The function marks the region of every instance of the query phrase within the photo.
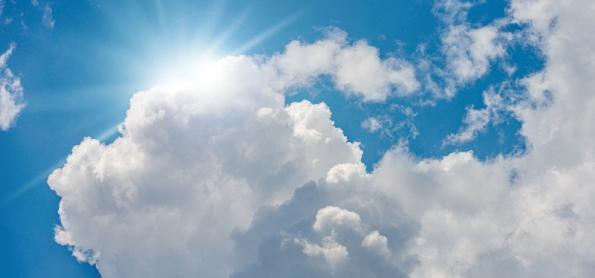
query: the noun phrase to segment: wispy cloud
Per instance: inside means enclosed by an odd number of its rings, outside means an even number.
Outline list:
[[[44,25],[45,26],[50,29],[53,29],[55,24],[55,20],[53,16],[53,11],[51,6],[48,2],[48,4],[45,4],[43,8],[43,12],[42,21]]]
[[[0,55],[0,130],[6,130],[13,126],[18,116],[25,106],[24,99],[24,91],[19,77],[15,76],[8,66],[7,64],[9,59],[16,47],[16,45],[13,41],[5,52]]]

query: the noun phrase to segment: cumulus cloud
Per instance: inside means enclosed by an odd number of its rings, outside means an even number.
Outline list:
[[[232,244],[228,239],[232,231],[247,227],[254,212],[259,206],[276,204],[287,199],[295,188],[310,180],[322,177],[336,164],[358,162],[362,155],[357,143],[349,143],[341,131],[333,126],[328,108],[325,104],[297,103],[284,107],[282,96],[270,88],[260,65],[248,57],[230,57],[219,61],[216,67],[224,85],[211,92],[198,85],[184,90],[172,91],[158,88],[136,94],[132,99],[127,116],[120,128],[121,137],[111,144],[105,145],[96,140],[88,138],[75,148],[63,168],[55,171],[47,181],[62,198],[60,210],[61,214],[60,243],[72,246],[76,254],[90,254],[83,261],[95,262],[105,277],[162,277],[172,275],[180,277],[195,276],[199,273],[210,276],[225,276],[230,270]],[[149,244],[134,240],[143,238]],[[141,253],[154,255],[144,258]],[[104,231],[101,235],[92,231]]]
[[[274,56],[270,62],[274,69],[279,75],[280,82],[284,84],[295,84],[302,85],[310,83],[321,75],[330,76],[337,88],[347,94],[360,97],[365,101],[382,101],[392,95],[408,95],[416,91],[420,86],[415,76],[415,69],[404,60],[392,56],[385,59],[380,58],[378,49],[369,45],[366,41],[361,40],[350,44],[344,31],[329,28],[324,39],[310,44],[297,41],[293,41],[288,44],[284,53]]]
[[[23,88],[21,84],[20,78],[14,75],[7,64],[10,57],[15,49],[16,44],[12,43],[6,51],[0,55],[0,130],[6,130],[13,126],[17,117],[25,106],[23,98]]]
[[[319,75],[330,75],[336,88],[369,100],[383,99],[375,94],[365,95],[369,88],[383,88],[340,79],[341,71],[317,64],[322,59],[336,67],[342,63],[341,51],[370,46],[343,42],[341,37],[329,37],[311,44],[292,42],[285,52],[266,60],[241,56],[222,59],[215,68],[223,79],[216,91],[202,85],[198,77],[189,88],[178,89],[156,88],[134,95],[119,138],[107,145],[88,137],[75,147],[63,167],[54,171],[47,181],[61,198],[59,213],[62,225],[56,228],[56,241],[70,247],[79,260],[95,264],[103,277],[502,277],[591,277],[595,268],[595,186],[595,146],[591,140],[595,134],[595,98],[591,91],[595,86],[595,38],[583,31],[595,28],[595,2],[577,0],[574,5],[545,0],[512,0],[509,12],[510,19],[527,25],[548,60],[544,70],[523,80],[527,97],[506,107],[522,122],[521,133],[530,145],[524,155],[480,161],[470,152],[456,152],[437,159],[417,159],[402,145],[389,150],[371,173],[366,172],[358,143],[348,141],[332,122],[327,105],[302,102],[284,105],[283,92],[295,86],[309,86]],[[471,129],[479,130],[485,121],[469,120]],[[292,54],[302,58],[302,63],[292,63]]]
[[[334,30],[323,39],[310,44],[295,42],[289,44],[286,51],[265,60],[242,56],[223,58],[210,67],[219,80],[216,87],[198,77],[182,87],[159,87],[137,94],[131,99],[128,113],[120,128],[120,137],[108,146],[88,137],[74,148],[65,165],[50,175],[48,182],[62,199],[60,207],[61,225],[56,230],[56,242],[69,246],[78,260],[96,264],[102,275],[109,277],[133,277],[194,276],[198,273],[221,277],[233,273],[237,255],[233,250],[235,243],[229,239],[233,233],[247,229],[259,207],[280,205],[291,197],[294,190],[312,180],[327,179],[334,182],[352,178],[353,173],[365,174],[358,143],[348,141],[330,119],[331,113],[326,105],[302,102],[284,106],[283,92],[301,86],[310,86],[317,76],[330,75],[336,77],[335,86],[345,89],[359,82],[353,75],[344,76],[341,72],[342,63],[321,69],[315,64],[302,69],[295,59],[319,54],[332,62],[352,59],[346,53],[362,58],[362,65],[371,62],[371,68],[362,70],[362,74],[377,74],[379,67],[390,76],[394,74],[378,56],[375,49],[363,42],[349,44],[344,33]],[[341,246],[329,241],[300,241],[301,254],[314,258],[323,258],[338,265],[342,257]],[[363,100],[378,91],[349,89],[349,93],[358,92]],[[294,51],[314,51],[310,54],[294,57]],[[326,51],[321,45],[332,45],[330,55]],[[227,214],[225,221],[220,221],[222,211]],[[148,245],[135,240],[141,238],[147,239]],[[110,230],[100,235],[92,231]],[[159,270],[151,268],[146,265],[159,266]],[[153,254],[148,258],[137,254]],[[361,249],[361,238],[357,244]],[[90,226],[89,221],[98,223]]]
[[[382,193],[374,188],[362,163],[336,165],[329,172],[329,176],[316,182],[309,183],[295,191],[291,199],[279,206],[270,206],[261,208],[247,230],[235,233],[233,237],[239,262],[234,277],[404,277],[414,264],[415,258],[409,255],[405,251],[417,229],[416,224],[410,221],[390,198],[385,198]]]

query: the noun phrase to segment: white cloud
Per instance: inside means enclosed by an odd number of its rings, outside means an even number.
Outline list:
[[[362,154],[357,144],[348,143],[342,132],[333,126],[327,105],[302,102],[283,107],[283,97],[269,88],[260,67],[253,59],[245,57],[231,57],[219,61],[223,86],[214,91],[201,90],[200,87],[177,91],[156,89],[136,94],[131,100],[130,108],[121,129],[121,137],[108,146],[88,137],[75,148],[63,168],[55,171],[47,181],[62,198],[60,209],[62,232],[60,243],[73,246],[75,251],[93,250],[89,254],[100,254],[96,264],[104,277],[161,277],[173,275],[180,277],[202,275],[223,276],[231,271],[232,245],[228,238],[233,230],[247,228],[256,209],[263,205],[273,205],[286,200],[294,189],[308,181],[324,177],[335,164],[359,162]],[[146,264],[160,267],[147,269]]]
[[[224,85],[216,91],[203,91],[200,86],[177,90],[155,89],[135,95],[118,139],[107,145],[88,138],[74,148],[64,167],[55,171],[47,182],[61,196],[60,215],[62,226],[56,229],[56,241],[72,247],[76,258],[94,262],[104,277],[196,277],[374,277],[591,277],[595,268],[595,174],[594,113],[595,38],[583,30],[595,29],[594,1],[577,1],[573,5],[543,0],[513,0],[510,11],[512,19],[528,24],[547,58],[545,71],[526,79],[527,98],[508,107],[522,123],[522,133],[529,145],[526,155],[479,161],[469,152],[457,152],[438,159],[416,159],[399,145],[387,153],[371,174],[363,171],[359,146],[348,141],[333,124],[328,106],[304,102],[283,106],[282,88],[310,85],[319,74],[335,75],[309,58],[306,54],[302,64],[282,63],[291,50],[265,61],[247,57],[229,57],[219,62]],[[333,50],[358,46],[335,43],[339,38],[328,38],[311,44],[293,43],[298,51],[311,51],[311,47]],[[349,90],[335,80],[335,86]]]
[[[358,182],[367,177],[366,171],[364,165],[360,163],[354,164],[339,164],[332,167],[328,172],[326,176],[325,181],[330,184],[335,184],[347,182],[353,182],[358,181]]]
[[[409,156],[405,150],[398,149],[388,152],[375,170],[365,178],[341,182],[342,186],[319,184],[317,191],[327,196],[303,205],[345,207],[359,215],[362,223],[369,222],[371,230],[391,226],[409,229],[410,233],[401,233],[408,244],[394,247],[387,243],[390,253],[401,252],[401,263],[392,264],[412,277],[559,277],[563,276],[588,277],[593,276],[595,239],[593,235],[595,219],[592,201],[595,195],[592,185],[595,180],[594,143],[595,127],[591,119],[595,110],[595,99],[592,93],[595,65],[594,38],[581,31],[587,26],[595,27],[595,22],[590,15],[595,9],[595,5],[587,0],[570,5],[560,4],[554,1],[513,1],[512,8],[514,19],[530,24],[535,36],[541,38],[534,41],[546,53],[547,65],[544,71],[528,78],[524,82],[528,89],[527,100],[505,105],[487,93],[485,100],[487,111],[496,107],[513,111],[523,124],[522,131],[529,145],[527,155],[507,158],[498,157],[491,161],[482,162],[473,157],[472,153],[453,153],[441,159],[418,160]],[[479,131],[486,121],[469,121],[468,130]],[[346,242],[339,242],[349,250],[350,258],[360,253]],[[380,216],[391,209],[401,211],[405,216]],[[351,262],[361,270],[371,265],[368,261]],[[399,236],[395,234],[383,233],[389,243]],[[294,209],[296,203],[287,203],[287,207],[279,207],[280,211]],[[293,225],[281,224],[280,230],[289,229]],[[408,255],[415,260],[411,265],[406,264]],[[316,215],[312,212],[304,210],[301,215]],[[272,262],[261,259],[261,267]],[[382,192],[380,198],[369,191]],[[279,221],[271,216],[268,223]],[[372,219],[382,219],[382,224],[376,223]],[[301,198],[312,200],[311,194]],[[386,199],[391,200],[387,204],[379,202]]]
[[[370,233],[363,239],[361,246],[372,251],[382,255],[383,256],[389,256],[390,252],[388,248],[388,239],[377,231],[374,231]]]
[[[449,67],[454,73],[458,83],[464,83],[472,81],[486,74],[490,65],[491,60],[503,55],[505,53],[503,44],[501,41],[499,30],[492,25],[478,28],[471,28],[466,25],[450,26],[443,38],[444,51],[447,56]]]
[[[7,64],[8,60],[12,54],[16,46],[13,42],[4,53],[0,55],[0,130],[6,130],[13,126],[18,115],[25,106],[23,99],[23,88],[21,84],[20,78],[16,77],[8,67]]]
[[[53,9],[52,8],[52,3],[46,3],[44,4],[38,0],[31,0],[30,2],[33,7],[42,12],[42,16],[41,21],[43,25],[44,26],[49,29],[53,29],[55,24],[54,13]]]
[[[360,125],[362,128],[372,133],[378,132],[382,127],[382,125],[378,119],[374,117],[369,117],[362,121],[362,123]]]
[[[235,235],[234,240],[240,263],[233,277],[393,277],[400,277],[409,271],[409,267],[415,259],[404,252],[415,229],[403,216],[390,199],[382,197],[382,193],[372,188],[364,172],[358,179],[344,180],[337,183],[327,183],[323,181],[308,184],[298,189],[284,205],[277,207],[262,207],[249,228]],[[352,176],[361,172],[355,168],[352,168]],[[301,257],[304,252],[307,256]],[[259,254],[255,259],[254,254]]]
[[[491,122],[496,123],[499,121],[500,115],[503,111],[507,109],[502,96],[496,93],[493,88],[483,93],[483,101],[485,108],[477,109],[473,107],[467,107],[467,112],[463,121],[464,126],[456,133],[448,135],[443,144],[458,144],[468,142],[472,140],[480,133],[486,130],[487,127]]]
[[[595,195],[591,185],[595,179],[593,170],[595,145],[590,140],[595,133],[595,127],[591,121],[595,104],[592,92],[595,69],[594,54],[595,39],[580,30],[595,28],[595,21],[591,15],[595,8],[592,1],[576,1],[572,4],[563,4],[556,1],[513,1],[511,11],[515,19],[531,25],[532,31],[542,38],[536,41],[547,57],[547,65],[543,72],[526,80],[530,99],[511,108],[523,123],[522,132],[529,144],[528,155],[480,163],[467,155],[451,155],[439,161],[419,162],[408,166],[408,160],[398,156],[386,157],[372,177],[380,178],[382,171],[391,176],[383,178],[388,181],[400,181],[404,183],[402,192],[393,182],[387,185],[405,209],[419,217],[422,229],[412,250],[421,261],[412,274],[415,277],[441,276],[458,277],[472,276],[497,277],[499,270],[507,270],[506,277],[558,277],[562,276],[591,277],[594,264],[592,250],[595,241],[592,236],[594,215],[590,201]],[[408,181],[408,174],[394,173],[396,169],[414,169],[421,175]],[[546,97],[544,91],[551,93],[551,101],[545,101]]]
[[[326,261],[332,269],[336,268],[347,261],[349,254],[345,246],[339,244],[330,238],[324,238],[322,245],[312,244],[307,242],[303,242],[304,246],[303,252],[310,256],[323,256]]]
[[[336,228],[346,227],[350,229],[359,229],[361,220],[359,215],[356,213],[336,207],[329,206],[319,210],[316,215],[316,220],[313,226],[314,231],[325,233],[329,234],[334,232]]]
[[[445,58],[446,68],[434,69],[446,84],[441,88],[435,88],[438,86],[432,78],[428,76],[426,87],[436,96],[449,98],[454,96],[458,88],[473,82],[488,73],[492,63],[499,58],[505,56],[508,43],[512,40],[513,34],[503,31],[502,27],[509,23],[509,19],[501,19],[483,26],[472,26],[467,20],[468,10],[475,4],[471,2],[465,2],[457,0],[440,0],[435,3],[434,11],[446,26],[441,35],[441,51]],[[422,65],[426,72],[432,70],[427,66],[425,61]]]
[[[198,273],[214,276],[224,276],[232,272],[234,264],[233,242],[229,240],[233,232],[246,229],[260,206],[276,206],[286,201],[294,190],[310,180],[328,178],[330,182],[356,181],[359,174],[365,173],[358,143],[348,143],[341,130],[334,127],[328,106],[304,102],[283,106],[283,91],[300,86],[309,86],[318,75],[335,75],[337,88],[361,88],[355,77],[339,72],[344,63],[352,63],[344,53],[358,54],[364,67],[369,61],[371,71],[389,76],[386,86],[402,86],[394,78],[400,70],[389,70],[385,66],[397,60],[380,60],[375,49],[362,42],[349,46],[343,34],[335,30],[319,41],[309,44],[294,42],[289,44],[286,51],[267,59],[240,56],[223,58],[211,66],[220,83],[218,87],[206,86],[199,80],[190,80],[182,86],[158,88],[138,93],[131,99],[130,108],[120,130],[121,136],[108,146],[88,137],[73,150],[64,167],[55,171],[47,181],[62,199],[60,207],[61,225],[57,230],[58,243],[70,246],[78,259],[95,263],[105,277],[133,277],[192,276]],[[316,59],[304,65],[293,61],[295,51],[313,51],[307,55],[297,55],[300,60],[317,54],[328,58],[326,47],[333,49],[330,59],[338,62],[330,69],[320,69]],[[365,101],[377,92],[355,89]],[[337,251],[342,249],[316,242],[319,247]],[[159,270],[143,267],[148,264],[159,266]],[[218,221],[224,211],[226,221]],[[88,225],[89,221],[97,221],[97,225]],[[379,64],[384,72],[377,72]]]
[[[311,44],[295,41],[288,44],[284,53],[274,56],[270,62],[273,69],[278,75],[283,88],[295,85],[307,85],[321,75],[327,75],[331,77],[337,88],[347,94],[360,97],[365,101],[382,101],[393,95],[401,96],[410,94],[416,91],[420,85],[416,79],[413,67],[406,61],[392,57],[381,59],[377,48],[370,46],[367,42],[362,40],[352,43],[348,42],[346,33],[336,29],[328,29],[324,39]]]
[[[55,20],[53,14],[53,10],[50,4],[45,4],[43,8],[42,22],[46,28],[53,29],[55,24]]]
[[[376,115],[365,118],[360,124],[361,129],[373,134],[377,134],[382,137],[389,138],[393,138],[397,137],[401,140],[406,140],[410,138],[414,138],[418,135],[418,131],[415,125],[414,118],[416,117],[416,113],[409,107],[396,104],[392,104],[384,111]],[[393,119],[397,114],[405,118],[398,120]]]

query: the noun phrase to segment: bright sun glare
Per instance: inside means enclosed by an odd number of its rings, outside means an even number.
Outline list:
[[[175,62],[163,67],[162,72],[157,80],[155,86],[164,88],[170,90],[184,90],[191,89],[212,90],[216,88],[219,81],[219,72],[218,67],[219,59],[212,56],[202,56],[204,57],[194,58],[179,59]],[[186,57],[191,57],[190,55]]]

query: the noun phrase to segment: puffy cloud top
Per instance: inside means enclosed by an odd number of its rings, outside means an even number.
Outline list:
[[[324,39],[311,44],[305,44],[299,41],[294,41],[288,44],[284,53],[274,56],[271,61],[272,66],[279,72],[281,81],[291,84],[306,84],[313,81],[317,77],[321,75],[327,75],[331,77],[337,88],[350,95],[360,96],[364,101],[382,101],[392,95],[408,95],[416,91],[420,86],[415,76],[415,72],[412,66],[405,61],[394,57],[383,59],[379,57],[378,49],[371,46],[363,40],[350,44],[347,39],[347,35],[342,31],[334,29],[329,29]]]

